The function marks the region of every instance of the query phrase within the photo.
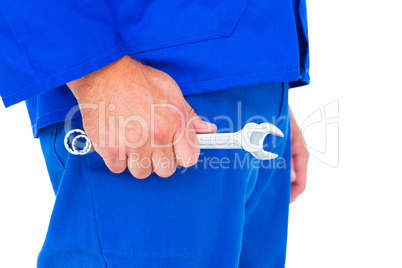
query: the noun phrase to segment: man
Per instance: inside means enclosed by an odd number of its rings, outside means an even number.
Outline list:
[[[303,147],[300,132],[290,114],[287,102],[288,88],[309,83],[306,13],[304,0],[263,1],[257,0],[185,1],[179,0],[167,1],[159,0],[54,2],[39,0],[34,2],[2,0],[0,6],[1,81],[0,93],[6,107],[26,99],[35,137],[40,139],[56,198],[47,236],[38,260],[39,267],[283,267],[285,260],[288,206],[304,189],[308,154]],[[256,160],[242,150],[200,150],[196,134],[220,131],[235,132],[249,121],[259,123],[268,121],[284,131],[284,138],[268,137],[269,149],[281,156],[276,160]],[[83,128],[93,143],[96,153],[83,156],[71,156],[64,148],[64,135],[70,128]],[[290,190],[290,168],[292,159],[295,172]]]

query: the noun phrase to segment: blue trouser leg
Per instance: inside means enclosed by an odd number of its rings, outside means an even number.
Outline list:
[[[259,161],[243,150],[202,150],[198,164],[186,169],[180,167],[172,177],[164,179],[153,174],[145,180],[135,180],[127,170],[121,174],[113,174],[108,170],[100,156],[95,153],[84,156],[69,155],[64,148],[63,142],[65,131],[63,123],[54,124],[41,130],[39,135],[56,198],[47,236],[38,260],[38,267],[240,267],[283,267],[285,262],[290,178],[290,136],[287,97],[288,85],[283,83],[271,83],[189,96],[185,98],[199,115],[207,118],[217,124],[219,131],[236,131],[249,121],[258,123],[266,121],[276,124],[285,134],[284,138],[267,137],[267,142],[270,146],[266,149],[279,154],[278,160]],[[72,121],[72,128],[83,128],[79,118]]]

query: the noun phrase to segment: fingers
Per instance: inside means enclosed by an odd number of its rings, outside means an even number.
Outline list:
[[[292,171],[294,170],[295,175],[292,179],[291,196],[291,202],[295,201],[296,198],[304,191],[306,186],[307,172],[307,167],[309,155],[308,152],[304,146],[300,136],[300,139],[295,139],[292,143],[292,151],[293,149],[292,158]]]
[[[132,176],[138,179],[144,179],[151,175],[152,172],[161,177],[169,177],[176,171],[177,165],[188,167],[195,165],[198,160],[200,151],[198,139],[195,133],[212,133],[216,131],[216,126],[211,123],[203,121],[194,111],[185,100],[185,104],[184,108],[175,110],[177,114],[171,117],[171,121],[158,119],[155,126],[151,128],[142,128],[141,132],[134,132],[130,127],[128,132],[124,126],[118,133],[114,133],[115,137],[114,147],[104,146],[95,150],[102,156],[107,167],[114,173],[122,173],[127,167]],[[146,133],[147,140],[140,146],[131,146],[137,144],[136,141],[141,140]]]
[[[140,179],[144,179],[150,176],[152,172],[152,163],[151,154],[150,152],[146,153],[144,152],[140,153],[134,152],[128,154],[128,160],[127,165],[130,172],[135,178]]]
[[[149,177],[153,171],[159,176],[165,178],[170,176],[176,171],[176,161],[172,142],[174,134],[173,131],[174,124],[169,124],[163,121],[158,121],[151,127],[146,129],[150,131],[149,134],[141,134],[147,136],[147,140],[143,145],[130,148],[129,144],[127,144],[128,151],[129,151],[127,164],[130,172],[136,179],[143,179]]]
[[[295,120],[291,110],[290,109],[291,123],[292,147],[292,154],[291,183],[292,181],[291,190],[291,202],[294,202],[299,195],[304,191],[306,187],[307,171],[307,167],[309,156],[308,152],[304,145],[303,138],[302,134]]]
[[[216,131],[216,126],[204,123],[194,112],[185,100],[179,87],[172,77],[165,73],[134,60],[127,56],[105,67],[78,81],[67,84],[79,102],[85,130],[91,140],[100,144],[96,150],[104,160],[111,172],[118,173],[122,172],[128,167],[129,171],[136,178],[146,178],[153,172],[162,177],[167,177],[174,173],[177,164],[187,167],[195,164],[198,159],[199,149],[196,133],[207,133]],[[87,103],[91,104],[88,110],[83,108]],[[118,148],[117,152],[109,147],[114,145]]]
[[[161,150],[158,150],[152,153],[152,168],[155,173],[159,176],[165,178],[170,177],[176,170],[177,165],[173,149],[172,147]]]
[[[176,171],[177,165],[188,167],[195,165],[198,160],[200,151],[198,139],[196,135],[197,132],[204,133],[209,133],[217,131],[215,125],[201,120],[187,102],[184,99],[185,105],[185,110],[180,114],[180,109],[175,109],[175,113],[179,113],[175,115],[172,123],[167,125],[161,124],[155,127],[152,134],[155,142],[156,148],[151,148],[152,151],[150,159],[151,159],[152,171],[161,177],[169,177]],[[145,158],[141,158],[137,156],[137,162],[139,161],[141,165],[137,165],[131,169],[129,168],[134,177],[138,178],[137,174],[141,172],[142,175],[151,174],[148,166],[143,167],[144,170],[140,171],[142,166],[140,161],[145,162]],[[134,157],[132,156],[129,160],[133,161]],[[171,134],[173,130],[173,135]]]
[[[308,154],[306,155],[296,155],[293,157],[296,176],[296,181],[292,182],[291,193],[291,202],[295,201],[298,196],[302,193],[304,192],[306,185],[307,172],[307,168]]]
[[[127,158],[125,157],[124,159],[114,158],[103,158],[106,165],[111,172],[118,174],[124,172],[127,166]]]
[[[199,142],[194,129],[190,124],[187,128],[178,128],[174,136],[174,152],[176,159],[177,165],[185,167],[189,167],[195,165],[198,159],[200,153]]]
[[[185,118],[184,123],[179,125],[176,130],[173,138],[174,142],[173,141],[174,148],[173,148],[176,160],[177,165],[185,167],[189,167],[194,165],[197,163],[200,152],[199,143],[196,133],[212,133],[216,131],[216,126],[213,124],[202,120],[195,112],[185,99],[183,97],[183,102],[185,107],[185,111],[186,115],[182,115],[182,118]]]
[[[95,151],[102,157],[106,165],[111,172],[118,174],[124,172],[127,167],[127,158],[126,154],[121,152],[121,151],[118,147],[112,146],[106,147],[101,147],[96,144],[98,143],[93,143]]]
[[[135,178],[139,179],[143,179],[149,177],[153,171],[159,176],[164,178],[169,177],[176,171],[177,166],[175,157],[172,146],[168,148],[166,148],[155,150],[151,153],[149,149],[146,153],[145,150],[137,152],[132,152],[128,154],[127,165],[130,172]]]
[[[215,124],[208,122],[204,121],[199,117],[196,115],[190,119],[192,124],[193,129],[194,129],[197,134],[212,133],[216,132],[217,128]]]

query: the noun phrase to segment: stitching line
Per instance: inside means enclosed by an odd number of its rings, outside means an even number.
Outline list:
[[[90,187],[92,199],[93,210],[95,221],[96,233],[98,241],[99,249],[101,255],[104,261],[105,265],[106,268],[108,267],[106,259],[104,255],[103,256],[103,251],[101,245],[99,233],[97,216],[96,215],[95,204],[93,190],[92,186],[92,182],[89,170],[88,156],[85,156],[86,165],[86,169],[85,169],[88,180],[90,184]]]

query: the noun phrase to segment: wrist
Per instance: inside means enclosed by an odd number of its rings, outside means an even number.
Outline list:
[[[72,92],[77,99],[80,96],[87,94],[92,94],[99,88],[96,84],[102,83],[103,80],[107,80],[110,76],[111,70],[113,74],[113,68],[118,67],[118,62],[125,61],[128,56],[126,55],[118,60],[100,69],[82,77],[75,80],[71,81],[66,84]]]

